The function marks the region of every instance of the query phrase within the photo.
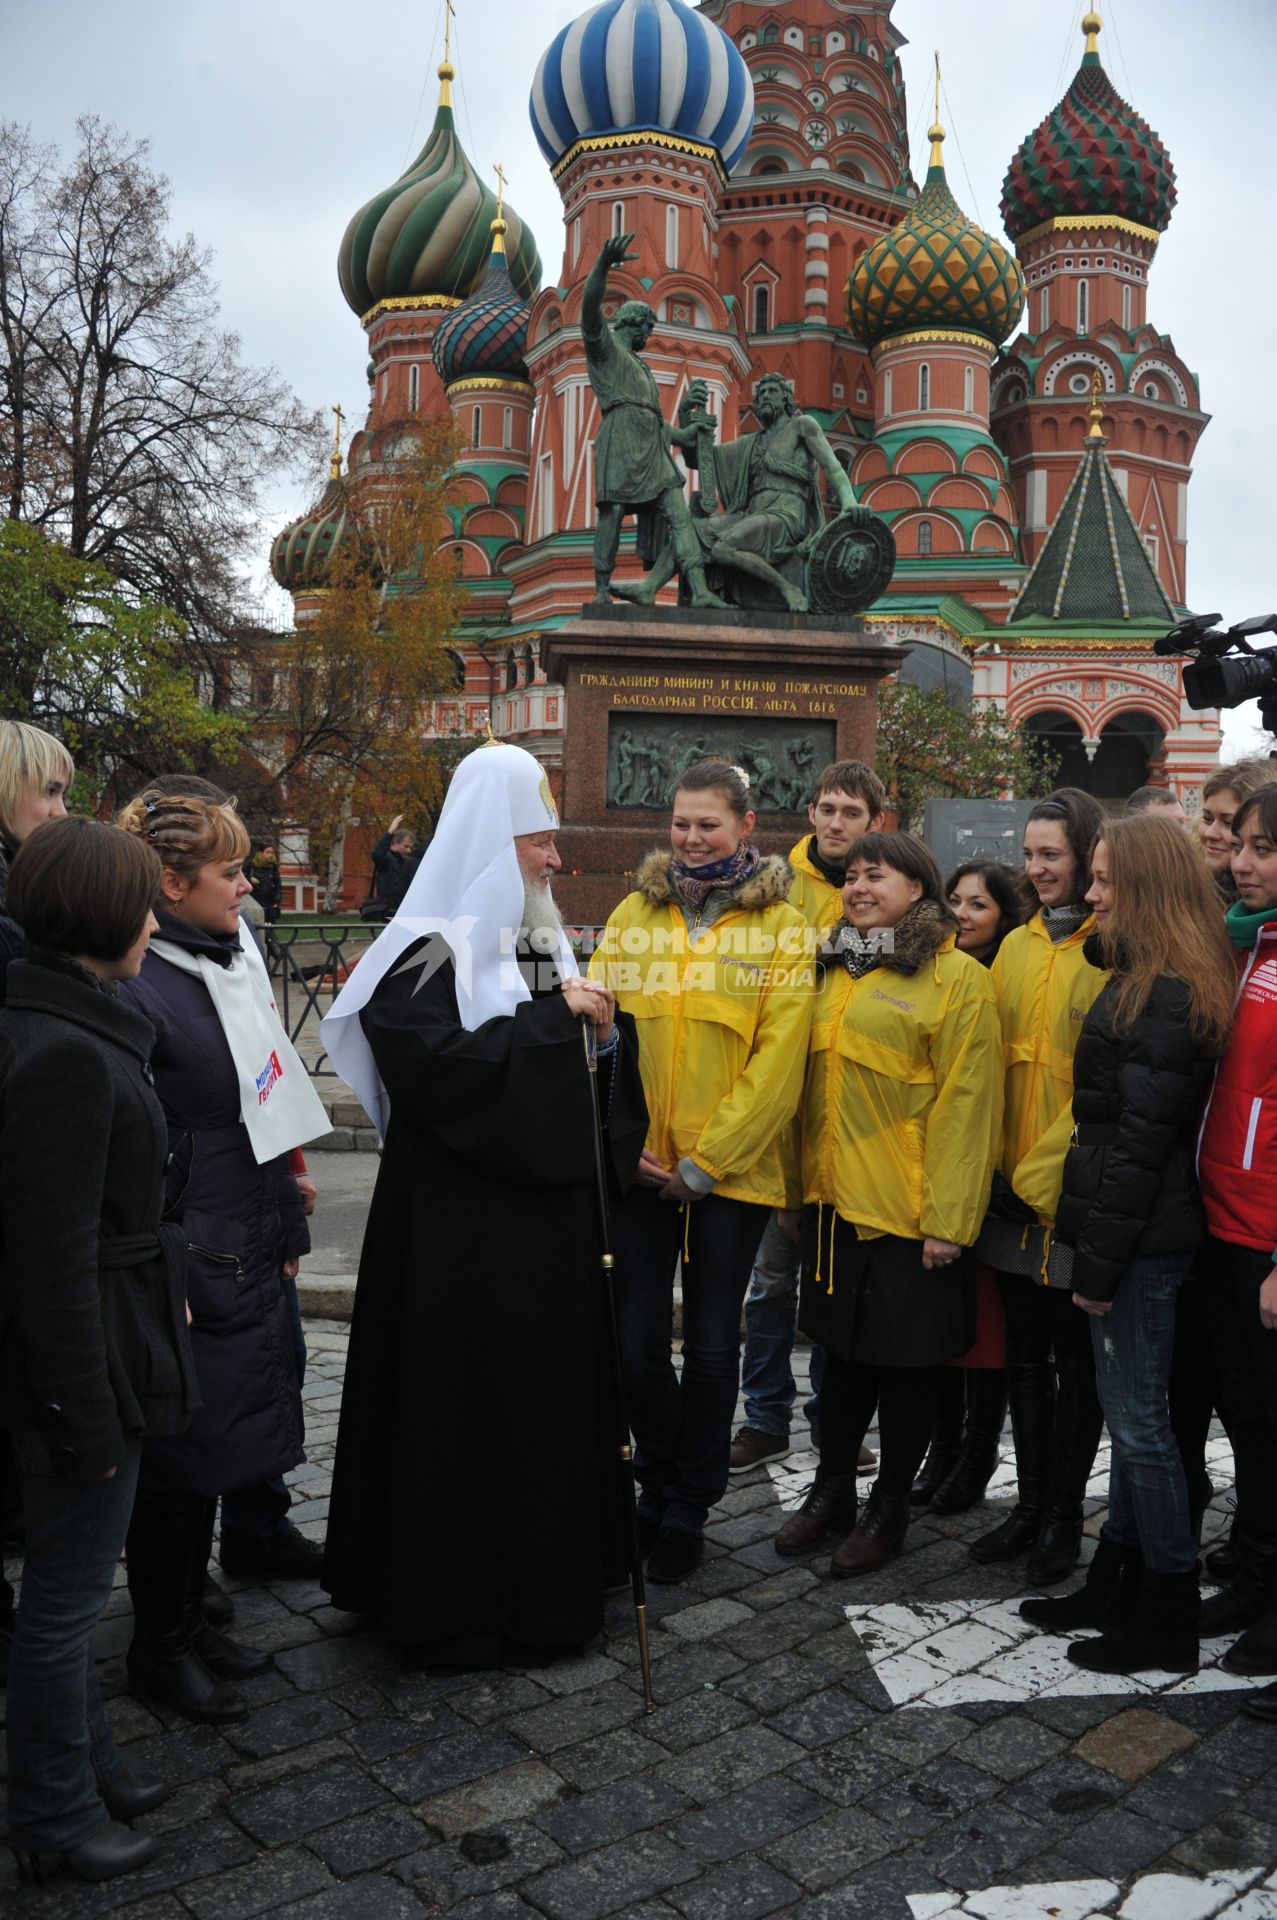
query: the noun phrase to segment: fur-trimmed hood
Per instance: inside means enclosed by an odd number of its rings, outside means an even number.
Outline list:
[[[956,931],[956,922],[948,910],[932,900],[922,899],[910,907],[890,931],[892,937],[878,955],[878,964],[907,976],[914,975],[933,958]],[[833,927],[818,957],[818,963],[824,968],[838,960],[841,930],[849,924],[844,919]]]
[[[780,855],[766,855],[747,879],[734,890],[722,889],[723,898],[730,899],[733,908],[755,910],[787,901],[794,875],[787,860]],[[635,888],[650,905],[681,904],[671,871],[673,856],[668,850],[655,849],[642,859],[635,874]]]

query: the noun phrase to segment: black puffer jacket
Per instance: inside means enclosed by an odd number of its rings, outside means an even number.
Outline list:
[[[1066,1157],[1056,1236],[1074,1248],[1073,1288],[1090,1300],[1113,1299],[1126,1268],[1139,1256],[1182,1252],[1197,1247],[1204,1233],[1204,1219],[1194,1169],[1196,1131],[1216,1063],[1215,1051],[1189,1033],[1189,991],[1181,980],[1165,974],[1156,981],[1143,1012],[1123,1035],[1114,1030],[1113,1009],[1119,976],[1110,979],[1088,1013],[1075,1052],[1073,1114],[1077,1136]],[[1092,935],[1083,948],[1092,964],[1100,965],[1098,942]]]

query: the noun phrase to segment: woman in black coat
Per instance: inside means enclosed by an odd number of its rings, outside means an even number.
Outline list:
[[[180,1237],[161,1223],[167,1132],[148,1066],[154,1035],[146,1020],[119,1000],[118,985],[137,974],[150,936],[160,866],[150,852],[109,827],[80,817],[42,826],[25,841],[13,864],[9,899],[29,942],[29,957],[9,967],[7,1003],[0,1016],[0,1405],[14,1437],[26,1520],[25,1570],[8,1674],[9,1837],[24,1872],[43,1879],[57,1857],[86,1880],[112,1877],[150,1859],[156,1843],[117,1824],[159,1805],[169,1789],[126,1773],[105,1718],[92,1650],[92,1635],[109,1597],[129,1518],[144,1435],[178,1434],[195,1405]]]
[[[155,1075],[169,1130],[167,1213],[184,1232],[194,1354],[203,1405],[185,1434],[146,1447],[126,1556],[136,1625],[126,1664],[135,1689],[195,1719],[241,1720],[248,1708],[232,1683],[268,1669],[271,1657],[238,1646],[205,1620],[201,1603],[219,1496],[284,1472],[304,1460],[302,1408],[284,1280],[310,1243],[287,1147],[326,1130],[327,1119],[270,1008],[264,975],[259,996],[253,981],[260,962],[240,944],[238,905],[249,889],[242,870],[248,835],[232,809],[202,799],[147,790],[120,813],[119,824],[153,845],[164,867],[158,934],[129,998],[156,1028]],[[295,1137],[275,1131],[276,1152],[259,1131],[290,1098],[311,1123]],[[234,1027],[238,1008],[248,1025]]]
[[[1198,1569],[1183,1462],[1170,1425],[1167,1396],[1178,1294],[1205,1231],[1193,1160],[1201,1110],[1231,1022],[1236,970],[1209,874],[1179,827],[1147,812],[1107,823],[1092,852],[1090,902],[1097,922],[1083,949],[1089,962],[1112,973],[1087,1015],[1075,1052],[1074,1132],[1065,1164],[1056,1231],[1073,1252],[1073,1302],[1090,1315],[1098,1388],[1112,1445],[1108,1513],[1083,1588],[1071,1595],[1022,1603],[1023,1617],[1054,1632],[1102,1625],[1101,1638],[1069,1647],[1073,1662],[1096,1672],[1195,1671],[1198,1664]]]

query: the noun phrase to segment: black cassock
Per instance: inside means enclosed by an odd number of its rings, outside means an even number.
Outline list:
[[[450,959],[419,987],[420,971],[392,972],[378,984],[361,1018],[392,1108],[362,1251],[337,1444],[323,1582],[338,1607],[369,1614],[394,1641],[487,1665],[501,1658],[500,1642],[560,1648],[586,1641],[601,1628],[604,1586],[625,1578],[621,1469],[599,1257],[590,1085],[579,1024],[559,992],[542,994],[469,1033],[460,1022]],[[619,1015],[620,1048],[598,1075],[613,1198],[631,1181],[648,1126],[633,1024]]]

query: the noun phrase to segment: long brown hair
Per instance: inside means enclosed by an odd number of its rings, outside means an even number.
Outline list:
[[[1102,954],[1115,976],[1114,1026],[1125,1032],[1142,1013],[1157,977],[1169,974],[1183,981],[1189,991],[1189,1028],[1194,1037],[1222,1051],[1231,1023],[1237,980],[1235,955],[1221,918],[1218,895],[1207,869],[1180,826],[1149,812],[1106,820],[1097,839],[1105,848],[1114,907],[1100,938]]]

